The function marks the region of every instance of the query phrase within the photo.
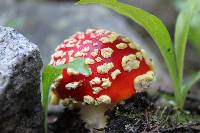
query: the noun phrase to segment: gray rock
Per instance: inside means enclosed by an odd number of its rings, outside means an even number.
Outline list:
[[[40,71],[42,67],[42,62],[39,50],[37,46],[29,41],[22,35],[18,33],[13,29],[5,27],[0,27],[0,133],[41,133],[43,130],[43,115],[41,103],[40,84]]]

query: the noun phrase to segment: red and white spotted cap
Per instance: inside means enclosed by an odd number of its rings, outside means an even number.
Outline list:
[[[67,39],[56,48],[55,53],[51,56],[51,60],[50,65],[59,65],[71,62],[78,57],[85,59],[85,63],[89,65],[91,71],[91,75],[86,76],[75,71],[69,68],[68,69],[64,69],[62,75],[55,80],[51,87],[52,89],[52,98],[53,104],[57,104],[60,99],[67,101],[80,102],[86,104],[93,104],[97,105],[103,103],[108,104],[113,103],[117,103],[123,100],[127,99],[132,96],[136,93],[148,88],[151,83],[155,78],[153,66],[150,58],[146,55],[144,50],[139,47],[138,45],[127,38],[120,35],[114,32],[102,29],[89,29],[84,32],[79,32]]]

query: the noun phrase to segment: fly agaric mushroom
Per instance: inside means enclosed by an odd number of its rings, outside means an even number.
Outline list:
[[[95,128],[104,128],[106,121],[106,117],[100,120],[99,116],[103,117],[106,109],[110,106],[132,97],[135,93],[140,92],[148,88],[149,86],[155,78],[153,66],[150,58],[146,55],[145,51],[138,46],[138,45],[127,38],[120,35],[116,33],[107,30],[99,29],[89,29],[85,32],[79,32],[75,34],[69,38],[64,40],[64,42],[57,47],[54,54],[52,56],[50,64],[55,66],[71,62],[76,58],[80,57],[85,59],[85,63],[89,65],[91,72],[90,76],[87,76],[77,72],[70,68],[64,69],[62,75],[55,80],[51,87],[52,91],[51,104],[58,104],[61,99],[65,104],[76,103],[81,103],[81,112],[82,118],[89,126],[86,127],[90,127],[92,123]]]

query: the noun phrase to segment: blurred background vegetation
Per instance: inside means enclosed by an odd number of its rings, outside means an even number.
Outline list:
[[[171,87],[170,84],[169,79],[165,71],[165,68],[163,60],[157,48],[153,43],[154,43],[148,34],[140,27],[128,19],[121,16],[105,8],[97,6],[75,6],[74,3],[78,0],[0,0],[0,25],[5,26],[13,27],[23,34],[30,40],[38,45],[41,51],[45,65],[49,62],[50,56],[53,52],[56,46],[65,38],[69,36],[78,31],[83,31],[88,28],[105,28],[110,30],[115,31],[130,37],[138,43],[142,44],[149,53],[153,56],[155,61],[156,59],[158,72],[161,77],[159,80],[161,80],[159,86],[163,89],[167,89]],[[144,9],[152,13],[162,19],[166,25],[172,37],[174,36],[174,30],[176,18],[180,10],[186,6],[185,3],[186,0],[119,0],[122,2],[128,3]],[[197,14],[192,21],[187,48],[186,49],[185,76],[194,72],[195,71],[200,70],[200,14]],[[199,90],[200,84],[197,84],[193,89],[195,96],[200,96],[200,92]]]

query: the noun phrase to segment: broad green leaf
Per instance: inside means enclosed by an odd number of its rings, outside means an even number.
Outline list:
[[[170,36],[168,31],[162,21],[155,16],[139,8],[133,6],[118,2],[117,0],[81,0],[77,3],[82,4],[100,4],[113,10],[131,19],[144,28],[151,36],[156,43],[160,50],[163,56],[168,68],[174,87],[175,88],[179,88],[179,82],[177,76],[177,69],[174,52],[172,45]]]
[[[44,111],[45,117],[44,123],[45,125],[45,133],[47,133],[47,119],[49,98],[49,90],[52,83],[62,72],[63,68],[72,68],[72,69],[85,75],[90,75],[90,73],[89,66],[84,63],[84,59],[78,58],[68,64],[58,66],[54,66],[48,65],[44,68],[44,70],[42,74],[42,103]]]
[[[178,17],[176,24],[175,33],[175,47],[176,59],[178,67],[178,78],[180,82],[181,83],[182,83],[183,73],[184,60],[185,50],[187,39],[189,31],[191,21],[194,14],[198,12],[198,6],[200,2],[200,0],[188,0],[188,4],[185,7],[181,12]]]

